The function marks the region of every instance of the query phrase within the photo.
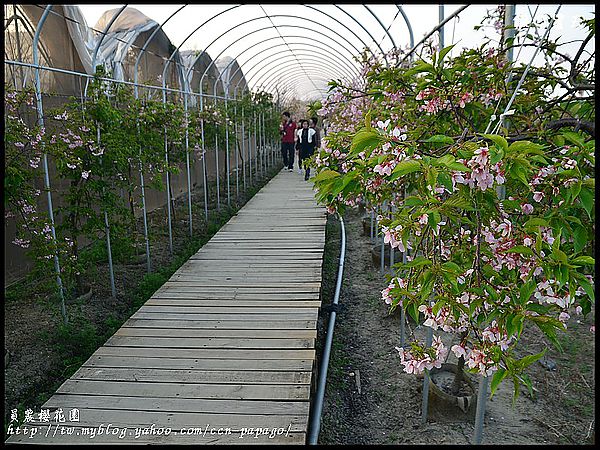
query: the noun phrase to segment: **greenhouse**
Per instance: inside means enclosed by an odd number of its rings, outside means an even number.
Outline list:
[[[5,413],[4,443],[61,444],[528,445],[595,444],[595,4],[506,4],[494,5],[418,4],[334,4],[38,5],[4,4]]]

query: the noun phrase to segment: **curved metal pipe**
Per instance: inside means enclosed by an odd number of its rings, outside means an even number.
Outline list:
[[[338,304],[342,281],[346,246],[346,239],[344,222],[342,217],[338,213],[341,229],[341,246],[336,287],[330,315],[320,371],[316,396],[310,423],[309,437],[308,441],[309,445],[316,445],[317,443],[320,430],[320,424],[324,398],[325,394],[326,380],[331,349]]]
[[[271,77],[277,74],[280,74],[285,77],[285,73],[281,74],[282,71],[288,69],[292,69],[296,66],[297,68],[297,62],[290,62],[290,63],[279,67],[271,73],[267,73],[266,76],[267,78],[263,80],[261,84],[256,83],[254,86],[257,90],[264,90],[263,87],[272,82]],[[318,69],[316,73],[324,80],[329,81],[332,79],[321,75],[323,69],[327,69],[328,67],[317,64],[311,63],[309,64],[305,64],[304,67]],[[292,71],[288,70],[288,76]]]
[[[138,72],[139,62],[141,61],[141,57],[150,43],[158,32],[158,31],[162,30],[164,25],[173,17],[180,11],[188,4],[182,6],[173,13],[163,22],[156,27],[152,33],[145,42],[137,56],[134,66],[134,81],[135,85],[134,89],[136,90],[136,97],[137,95],[137,90]]]
[[[246,63],[248,63],[256,57],[260,56],[262,52],[269,50],[286,45],[284,44],[277,44],[266,49],[260,50],[254,55],[242,63],[230,77],[233,79]],[[320,51],[316,52],[314,47],[320,50],[327,50],[317,45],[294,41],[295,42],[289,42],[290,45],[304,45],[309,46],[314,53],[322,55],[328,58],[332,57],[331,53],[322,52]],[[349,74],[352,75],[352,70],[356,70],[357,75],[359,73],[357,68],[348,64],[347,60],[343,59],[332,59],[332,61],[337,63],[341,67],[348,71]],[[248,73],[249,73],[258,65],[267,58],[260,60],[251,67],[245,71],[244,78],[245,80]],[[237,55],[235,59],[229,64],[231,64],[244,53],[248,50],[256,46],[251,46],[246,49]],[[263,43],[272,39],[278,39],[278,37],[263,40]],[[300,36],[286,36],[289,37],[302,37]]]
[[[305,27],[293,25],[282,25],[279,27],[288,27],[304,29],[311,31],[315,31],[315,30]],[[344,46],[334,39],[328,35],[322,35],[335,42],[351,54],[353,53]],[[360,73],[357,67],[353,65],[352,66],[357,71],[357,75]],[[278,36],[274,38],[265,39],[263,42],[267,41],[267,40],[279,38]],[[300,37],[305,38],[305,36],[294,36],[296,37]],[[354,47],[357,53],[361,53]],[[353,61],[351,60],[345,59],[347,60],[345,61]],[[349,43],[347,40],[345,42]],[[320,24],[323,26],[325,25]],[[248,33],[251,34],[253,33]],[[239,85],[239,80],[238,83]]]
[[[348,79],[352,79],[352,75],[356,76],[353,72],[349,71],[348,66],[342,65],[339,61],[335,60],[329,60],[333,64],[343,73],[348,76]],[[287,51],[278,52],[270,55],[260,60],[251,67],[246,71],[245,76],[255,69],[261,62],[265,62],[269,57],[281,54],[287,52]],[[328,57],[327,53],[319,51],[315,51],[313,47],[310,50],[306,49],[297,49],[300,50],[306,50],[311,53],[304,53],[302,54],[314,55],[318,55],[322,56],[326,58]],[[232,75],[232,79],[238,73],[239,69],[237,69]],[[259,68],[259,70],[263,70],[264,66]],[[256,56],[260,56],[260,51]],[[278,46],[285,45],[283,44],[279,44]],[[269,48],[270,50],[276,46]],[[310,45],[308,44],[301,44],[304,45]],[[248,60],[247,62],[252,60]]]
[[[396,4],[397,9],[399,10],[404,19],[408,29],[409,35],[410,47],[412,48],[414,45],[414,36],[411,24],[406,14],[401,6],[401,5]]]
[[[282,64],[289,61],[287,59],[291,56],[288,50],[284,50],[270,55],[266,57],[260,61],[265,63],[263,67],[261,67],[261,71],[257,71],[253,76],[253,77],[265,70],[272,70],[266,68],[270,65],[276,63]],[[350,81],[351,77],[346,71],[345,68],[341,67],[338,65],[328,61],[324,61],[323,59],[316,56],[311,52],[298,52],[298,54],[303,56],[303,60],[308,61],[316,61],[323,62],[331,65],[327,67],[329,67],[333,70],[334,74],[343,73]],[[276,60],[269,61],[268,64],[266,61],[270,58],[279,55],[283,53],[288,53],[284,56],[281,56]],[[249,85],[251,77],[247,80]]]
[[[199,54],[197,58],[192,63],[191,67],[193,67],[198,59],[200,58],[201,54],[206,52],[209,47],[226,34],[238,27],[254,21],[267,18],[268,17],[262,16],[256,18],[250,19],[234,26],[229,29],[223,33],[215,39],[205,48],[203,52]],[[273,28],[272,26],[253,31],[243,36],[236,41],[233,42],[226,47],[213,59],[211,59],[211,64],[209,64],[205,70],[201,79],[201,81],[209,69],[213,66],[220,56],[230,47],[236,43],[240,40],[256,32],[261,31],[265,29],[269,29]],[[301,19],[306,20],[312,23],[319,23],[308,19],[300,17],[287,15],[273,15],[272,17],[291,17],[297,19]],[[359,53],[358,49],[357,49],[348,41],[344,39],[347,42]],[[190,70],[189,68],[187,74]],[[324,27],[328,29],[328,27]]]
[[[293,77],[298,75],[298,68],[291,68],[288,72],[284,73],[279,73],[276,79],[269,80],[268,85],[261,86],[260,90],[268,92],[276,87],[280,89],[287,86],[286,85],[288,81],[294,79]],[[332,78],[322,76],[320,72],[316,71],[317,72],[313,72],[315,76],[319,78],[321,81],[328,82]],[[325,84],[321,90],[325,92],[327,88]],[[310,68],[311,70],[314,68]]]
[[[92,57],[92,71],[96,74],[96,67],[95,65],[97,57],[97,54],[105,36],[110,28],[116,20],[128,5],[129,4],[124,4],[120,9],[111,19],[103,31],[95,47]],[[84,97],[88,96],[87,95],[87,90],[89,83],[89,79],[88,77],[84,90]]]
[[[289,79],[282,81],[281,79],[277,80],[274,84],[270,89],[277,87],[278,95],[281,96],[282,100],[288,100],[284,94],[288,93],[291,95],[292,90],[296,93],[295,89],[302,83],[306,81],[306,80],[302,78],[302,74],[297,68],[289,75],[281,75],[281,77],[287,76]],[[312,88],[311,93],[312,91],[319,92],[321,96],[327,93],[327,88],[318,89]],[[324,81],[327,78],[321,78],[319,74],[313,76],[320,78]],[[281,80],[281,84],[277,85]]]
[[[389,32],[389,30],[385,27],[381,21],[369,7],[365,4],[363,4],[363,6],[377,21],[384,30],[387,35],[391,41],[394,49],[396,50],[397,48],[396,44],[392,36]]]
[[[343,12],[361,27],[377,45],[377,46],[381,52],[383,57],[386,62],[386,66],[389,66],[389,62],[388,62],[386,54],[383,50],[382,48],[368,30],[357,20],[350,14],[337,5],[333,5],[338,9]],[[370,49],[370,48],[371,47],[367,46],[366,47]]]
[[[307,7],[325,15],[339,24],[345,28],[350,32],[363,44],[366,49],[371,47],[365,43],[354,31],[337,19],[330,15],[309,5],[303,4],[303,6]],[[350,17],[370,36],[372,40],[376,43],[376,42],[372,35],[365,29],[363,25],[359,22],[352,16],[338,6],[334,5],[343,12]],[[385,55],[383,51],[379,45],[378,46],[381,52]],[[362,52],[358,51],[356,52],[359,54]]]

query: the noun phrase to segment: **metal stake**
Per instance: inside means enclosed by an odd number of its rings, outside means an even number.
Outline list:
[[[484,418],[486,406],[487,394],[489,381],[489,377],[485,376],[480,379],[477,401],[475,424],[475,428],[474,432],[473,443],[477,445],[481,444],[482,440],[483,429],[484,423]]]

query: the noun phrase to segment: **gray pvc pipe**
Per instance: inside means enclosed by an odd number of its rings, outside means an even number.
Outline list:
[[[319,377],[317,391],[309,429],[309,445],[315,445],[317,444],[321,423],[321,417],[325,393],[326,381],[331,349],[338,304],[343,275],[344,263],[346,247],[346,239],[344,222],[342,217],[338,215],[341,228],[341,247],[336,286],[333,302],[334,307],[330,314],[325,344],[323,352],[321,367],[319,373]]]

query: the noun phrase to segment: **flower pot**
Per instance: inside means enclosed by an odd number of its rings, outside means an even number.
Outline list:
[[[471,378],[470,374],[464,373],[463,383],[458,395],[452,395],[449,390],[458,368],[456,364],[443,363],[440,369],[435,368],[430,371],[429,396],[428,405],[428,417],[433,420],[442,421],[451,421],[474,420],[475,416],[477,397],[477,392],[474,381]]]
[[[371,248],[371,253],[373,265],[378,268],[382,267],[381,266],[381,244],[377,244]],[[384,267],[390,267],[390,258],[391,248],[387,243],[384,247]],[[394,249],[394,264],[398,263],[402,261],[403,254],[398,249]]]

